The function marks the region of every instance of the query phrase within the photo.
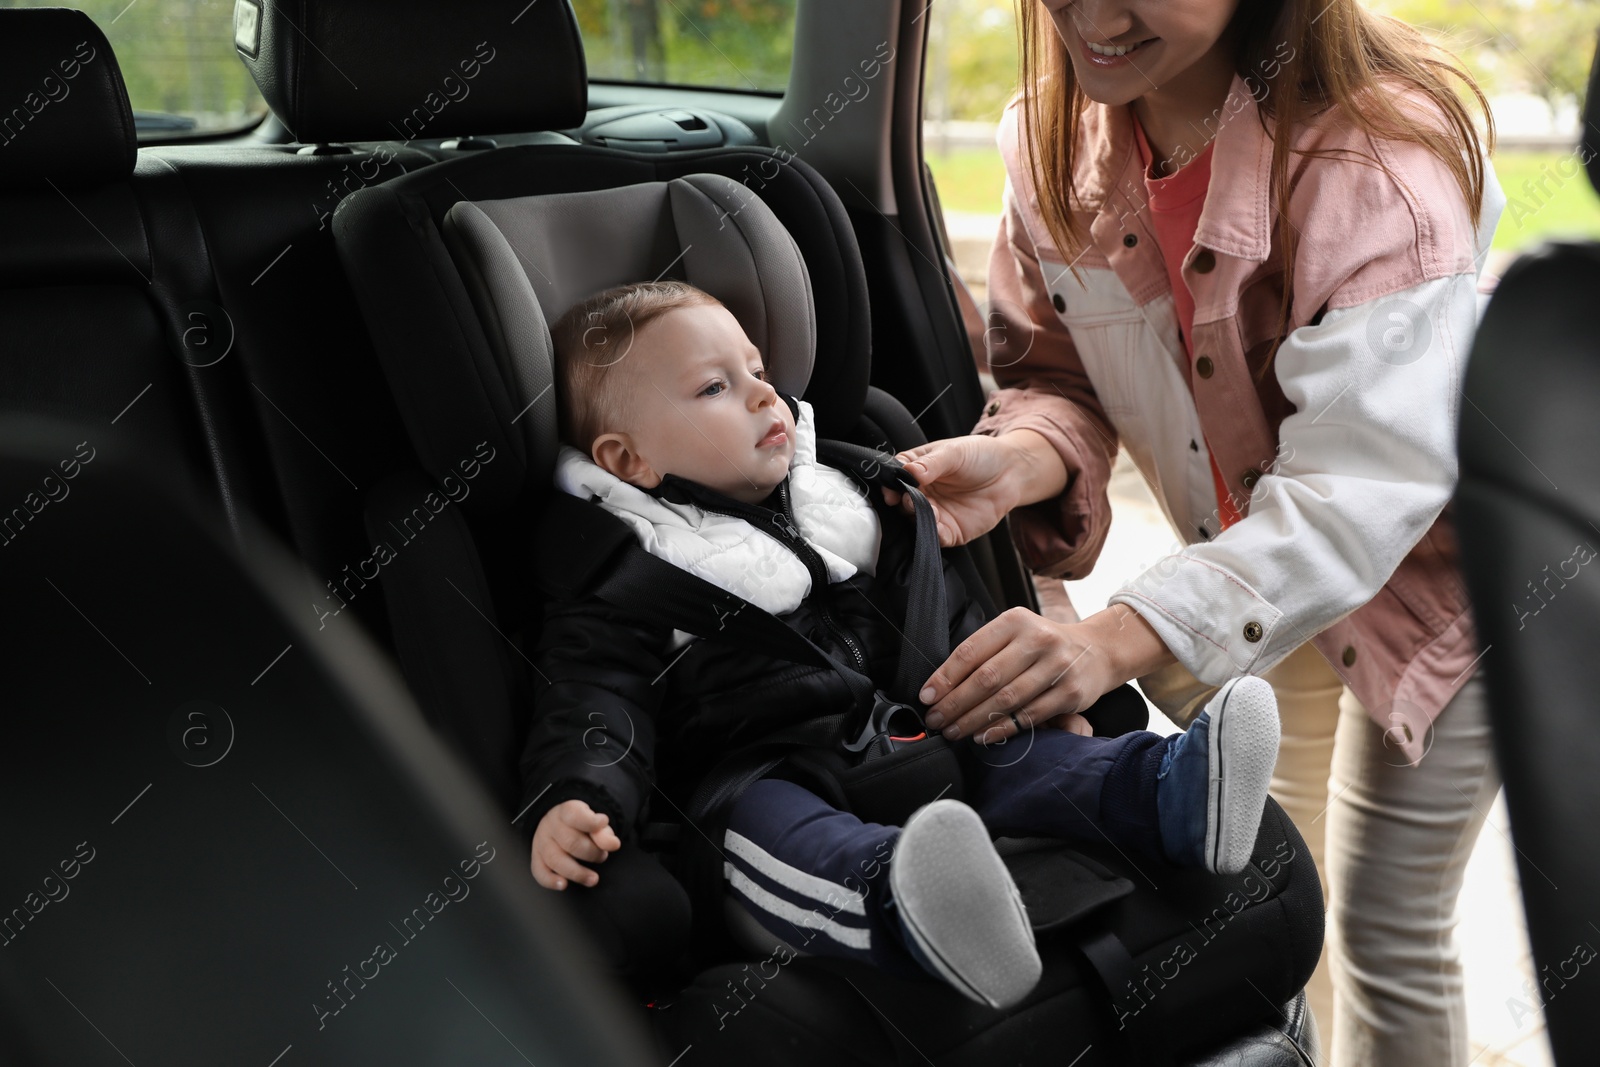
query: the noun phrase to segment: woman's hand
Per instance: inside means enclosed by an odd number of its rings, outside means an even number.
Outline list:
[[[1009,738],[1021,730],[1080,712],[1116,686],[1175,660],[1154,630],[1126,605],[1118,604],[1079,623],[1057,624],[1025,608],[1011,608],[964,641],[929,679],[919,698],[930,708],[926,722],[952,740],[973,736],[986,745]],[[1078,732],[1076,725],[1069,719],[1057,724]]]
[[[1057,452],[1042,435],[1030,430],[1016,430],[1000,436],[972,435],[937,441],[902,452],[898,456],[932,504],[942,547],[964,544],[991,531],[1013,508],[1057,495],[1066,487],[1067,474]],[[885,499],[910,511],[911,505],[898,494],[885,489]]]

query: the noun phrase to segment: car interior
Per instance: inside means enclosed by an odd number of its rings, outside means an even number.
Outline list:
[[[1590,402],[1600,389],[1588,309],[1600,279],[1600,247],[1593,241],[1550,241],[1519,258],[1503,276],[1479,324],[1465,385],[1460,437],[1462,542],[1466,583],[1481,620],[1486,650],[1498,650],[1488,681],[1496,756],[1502,771],[1530,938],[1554,1059],[1559,1063],[1584,1063],[1593,1056],[1595,993],[1573,980],[1594,951],[1596,930],[1585,903],[1600,892],[1600,872],[1591,843],[1593,798],[1587,786],[1597,741],[1589,726],[1596,675],[1592,649],[1600,605],[1582,570],[1594,558],[1600,516]],[[1600,65],[1590,71],[1580,155],[1591,186],[1600,187]]]
[[[890,452],[969,430],[981,410],[981,316],[954,271],[920,137],[927,24],[914,5],[796,1],[786,89],[697,89],[592,78],[578,22],[566,0],[475,5],[236,0],[228,42],[271,110],[248,131],[202,136],[135,113],[104,28],[73,8],[0,8],[0,351],[0,537],[17,737],[4,748],[10,898],[0,908],[0,1041],[6,1063],[852,1063],[1295,1064],[1317,1062],[1318,1036],[1301,991],[1323,941],[1316,872],[1271,861],[1305,845],[1271,802],[1251,870],[1262,897],[1232,912],[1206,966],[1165,974],[1130,1028],[1125,1000],[1234,888],[1193,872],[1143,870],[1110,847],[1004,843],[1046,955],[1046,980],[1018,1009],[992,1012],[938,987],[807,956],[773,966],[769,940],[707,936],[667,882],[647,910],[610,918],[649,950],[619,979],[569,902],[536,887],[511,819],[543,592],[535,556],[560,538],[545,515],[556,438],[548,324],[588,293],[628,280],[673,276],[703,287],[735,312],[782,388],[813,403],[820,434]],[[1595,250],[1568,244],[1518,265],[1491,301],[1467,390],[1496,424],[1548,443],[1537,464],[1565,487],[1587,484],[1588,451],[1556,437],[1545,404],[1581,404],[1588,346],[1574,314]],[[1526,658],[1527,678],[1495,678],[1496,712],[1516,706],[1516,726],[1499,739],[1516,834],[1551,834],[1584,816],[1576,796],[1550,788],[1548,747],[1581,774],[1584,744],[1537,746],[1536,735],[1571,737],[1586,599],[1578,593],[1560,642],[1487,631]],[[1600,511],[1559,502],[1463,432],[1463,504],[1481,525],[1474,598],[1506,598]],[[954,554],[996,607],[1041,603],[1002,527]],[[1583,913],[1524,874],[1537,958],[1566,959]],[[692,819],[665,811],[649,829],[663,849],[701,847]],[[1550,1007],[1554,1044],[1581,1030],[1581,994]],[[1562,679],[1532,723],[1522,707],[1536,676]],[[1527,374],[1528,320],[1548,332],[1538,379]],[[1560,885],[1593,882],[1585,855],[1570,849]]]

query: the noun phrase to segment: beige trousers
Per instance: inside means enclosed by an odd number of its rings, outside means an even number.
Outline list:
[[[1491,749],[1482,673],[1469,679],[1435,721],[1424,759],[1412,767],[1314,647],[1307,642],[1264,676],[1273,685],[1282,718],[1282,743],[1270,791],[1298,827],[1321,874],[1329,922],[1323,956],[1307,990],[1321,1032],[1327,1065],[1466,1067],[1468,1044],[1460,953],[1455,941],[1456,903],[1470,854],[1499,784]]]

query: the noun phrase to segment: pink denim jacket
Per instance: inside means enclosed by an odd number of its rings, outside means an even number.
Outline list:
[[[1089,573],[1103,545],[1110,519],[1106,485],[1119,441],[1144,476],[1179,538],[1171,554],[1130,579],[1109,599],[1140,612],[1194,677],[1213,686],[1241,673],[1262,673],[1310,639],[1386,732],[1386,741],[1413,763],[1426,753],[1429,726],[1480,659],[1448,504],[1458,477],[1456,447],[1461,379],[1481,306],[1477,280],[1506,197],[1487,166],[1485,204],[1477,230],[1449,169],[1419,145],[1373,140],[1332,109],[1299,129],[1293,148],[1342,148],[1384,160],[1393,176],[1349,155],[1290,158],[1290,216],[1299,233],[1288,332],[1270,368],[1285,267],[1268,200],[1272,146],[1247,83],[1238,77],[1216,119],[1211,181],[1184,273],[1195,302],[1193,367],[1183,346],[1167,272],[1149,220],[1142,170],[1127,108],[1092,105],[1082,119],[1073,206],[1092,241],[1069,266],[1044,229],[1031,175],[1021,161],[1017,103],[1006,110],[997,139],[1007,168],[1003,218],[990,259],[987,360],[998,384],[975,433],[1031,428],[1050,440],[1066,464],[1070,481],[1060,497],[1013,512],[1013,535],[1028,567],[1047,576],[1074,578]],[[1221,531],[1207,442],[1245,518]],[[1416,98],[1418,122],[1438,115]]]

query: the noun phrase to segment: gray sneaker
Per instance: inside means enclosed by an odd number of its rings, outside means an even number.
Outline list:
[[[1257,676],[1241,676],[1226,683],[1184,733],[1173,738],[1159,770],[1156,801],[1163,848],[1172,863],[1228,874],[1242,872],[1252,855],[1279,747],[1280,725],[1275,695],[1269,683]]]
[[[916,810],[901,831],[889,869],[889,885],[906,947],[924,969],[971,999],[994,1008],[1006,1008],[1022,1000],[1037,985],[1042,969],[1029,920],[1018,890],[977,812],[962,802],[944,798]]]

